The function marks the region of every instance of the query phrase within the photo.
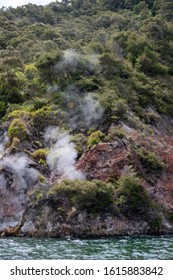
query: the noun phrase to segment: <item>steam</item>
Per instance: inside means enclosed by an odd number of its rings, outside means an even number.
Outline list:
[[[90,126],[92,122],[96,122],[100,120],[102,117],[104,112],[103,108],[97,100],[92,97],[92,95],[87,94],[84,98],[83,100],[79,100],[80,103],[79,104],[83,117],[85,121],[86,126],[88,127]]]
[[[45,136],[44,136],[46,141],[50,143],[51,147],[50,151],[47,157],[47,163],[49,167],[52,172],[52,177],[59,177],[62,181],[62,179],[79,180],[83,180],[84,176],[82,172],[76,169],[75,165],[76,163],[77,153],[74,147],[74,143],[70,142],[70,137],[68,132],[66,131],[62,131],[58,128],[53,127],[49,127],[46,131]]]
[[[26,182],[28,186],[29,187],[33,187],[36,183],[38,181],[39,173],[36,169],[30,167],[30,159],[24,154],[17,153],[13,155],[4,155],[2,159],[1,157],[0,163],[0,167],[3,168],[9,168],[22,177]]]
[[[39,176],[39,172],[35,169],[30,167],[31,162],[27,155],[19,153],[15,153],[14,155],[8,155],[5,150],[5,144],[9,141],[6,131],[0,138],[0,168],[9,168],[22,177],[26,182],[29,187],[33,186],[37,181]]]
[[[97,55],[93,54],[90,55],[86,54],[78,53],[74,50],[72,49],[68,49],[66,50],[65,50],[61,59],[57,64],[55,68],[55,69],[58,74],[64,72],[70,73],[70,74],[74,73],[78,71],[87,72],[93,72],[99,69],[99,60]]]
[[[88,128],[92,125],[97,125],[97,122],[102,118],[104,111],[103,107],[100,104],[97,97],[93,93],[81,91],[74,85],[69,86],[61,93],[60,88],[57,84],[54,84],[48,88],[48,93],[53,93],[58,92],[58,95],[60,95],[69,114],[70,119],[69,122],[72,128],[76,129],[77,128]],[[94,54],[86,54],[78,52],[72,49],[67,49],[69,50],[65,50],[62,57],[55,67],[55,72],[59,77],[66,78],[69,76],[73,76],[73,74],[84,74],[85,77],[96,72],[100,72],[100,63],[98,55]]]
[[[9,139],[7,135],[7,132],[3,133],[0,137],[0,159],[4,156],[5,150],[5,145],[8,141]]]

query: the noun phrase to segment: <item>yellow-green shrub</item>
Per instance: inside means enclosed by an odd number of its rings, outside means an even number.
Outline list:
[[[28,137],[29,133],[29,130],[28,130],[26,125],[22,120],[18,118],[14,118],[10,125],[8,129],[8,135],[10,139],[13,139],[15,137],[19,139],[20,140],[24,140]]]
[[[87,147],[90,148],[93,146],[97,145],[102,139],[104,135],[99,129],[98,131],[96,131],[92,133],[91,134],[88,139]]]

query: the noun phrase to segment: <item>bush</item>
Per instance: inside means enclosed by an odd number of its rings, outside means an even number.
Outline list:
[[[96,82],[91,78],[84,78],[80,80],[75,84],[83,91],[91,92],[94,91],[98,89],[98,86]]]
[[[122,73],[124,69],[123,61],[120,59],[115,57],[108,53],[104,53],[100,58],[100,62],[102,69],[102,73],[105,77],[106,79],[110,80],[114,77],[117,76],[121,76]]]
[[[155,216],[150,219],[149,223],[148,223],[150,228],[149,230],[151,234],[158,234],[158,232],[162,229],[163,225],[163,217],[158,213],[156,214],[155,215]]]
[[[38,161],[43,160],[45,160],[48,154],[49,150],[50,149],[45,148],[43,149],[39,149],[34,151],[31,155],[33,158],[34,159]]]
[[[109,130],[108,133],[108,134],[105,138],[106,141],[113,141],[117,138],[122,139],[126,137],[126,133],[125,129],[122,128],[124,127],[117,127],[112,125]]]
[[[54,106],[45,106],[41,108],[33,112],[32,111],[32,116],[34,125],[38,131],[42,130],[46,127],[50,125],[60,125],[60,123],[62,120],[63,115],[61,110],[56,110]]]
[[[49,102],[44,98],[35,98],[33,102],[34,102],[34,109],[37,110],[45,106],[47,106],[45,105]]]
[[[86,137],[82,134],[77,134],[71,137],[71,143],[72,141],[75,145],[75,148],[79,155],[80,157],[84,151],[84,150],[86,147],[87,141]]]
[[[0,101],[0,118],[4,116],[6,111],[6,103],[2,101]]]
[[[134,216],[145,215],[147,212],[150,205],[149,195],[147,191],[142,185],[139,180],[133,175],[131,176],[125,176],[121,177],[117,183],[117,198],[115,202],[115,204],[117,207],[120,213],[122,213],[129,218],[134,218]]]
[[[114,188],[111,184],[107,184],[98,180],[92,181],[93,182],[87,181],[80,181],[76,180],[72,181],[68,180],[65,180],[58,184],[56,184],[49,190],[48,195],[50,199],[51,197],[52,203],[56,205],[56,208],[63,206],[61,205],[63,198],[68,199],[69,207],[75,206],[78,210],[85,210],[89,213],[98,213],[105,212],[105,208],[112,204],[113,202],[113,198]]]
[[[97,145],[101,140],[103,138],[104,134],[99,130],[97,131],[96,131],[92,133],[91,134],[88,139],[87,147],[90,148],[93,146]]]
[[[29,132],[26,125],[22,120],[18,118],[14,118],[10,125],[8,129],[8,135],[10,139],[13,139],[15,137],[19,139],[20,140],[24,140],[28,137],[29,133]]]
[[[164,164],[155,154],[140,148],[136,150],[137,152],[137,154],[142,164],[147,171],[151,173],[151,172],[155,172],[159,173],[163,171],[164,165]]]

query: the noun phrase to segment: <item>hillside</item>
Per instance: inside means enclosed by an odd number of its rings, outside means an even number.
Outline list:
[[[150,234],[173,233],[173,0],[134,0],[97,0],[65,0],[61,2],[56,1],[46,6],[38,6],[30,4],[16,8],[0,9],[0,190],[0,231],[2,235],[57,236],[109,236],[133,234]]]

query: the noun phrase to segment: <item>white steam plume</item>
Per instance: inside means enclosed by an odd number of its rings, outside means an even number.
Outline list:
[[[79,180],[83,180],[84,176],[82,172],[76,169],[75,165],[76,163],[77,153],[74,147],[74,143],[70,142],[70,138],[69,133],[65,131],[63,132],[58,128],[53,127],[49,127],[46,131],[45,136],[45,140],[51,142],[49,143],[53,144],[47,157],[47,163],[49,167],[52,172],[52,177],[57,176],[61,179]]]
[[[5,145],[8,141],[9,139],[7,135],[7,132],[3,133],[0,137],[0,159],[4,156],[5,150]]]
[[[17,153],[13,155],[4,155],[2,159],[0,161],[0,167],[7,167],[13,170],[25,180],[28,186],[29,187],[33,187],[34,184],[36,184],[39,176],[39,172],[35,169],[30,167],[30,160],[26,155],[18,153]]]
[[[97,55],[93,54],[90,55],[86,54],[79,53],[72,49],[68,49],[66,50],[65,50],[61,59],[57,64],[55,67],[56,72],[59,73],[64,72],[71,73],[75,73],[76,71],[80,71],[84,72],[87,71],[92,72],[97,70],[98,72],[99,68],[99,60]]]
[[[8,141],[9,139],[6,132],[0,137],[0,168],[9,168],[15,172],[22,177],[26,182],[28,186],[28,187],[32,187],[37,181],[39,176],[39,172],[35,169],[30,167],[30,159],[24,154],[16,153],[13,155],[7,155],[5,151],[5,145]]]
[[[94,122],[100,120],[102,118],[104,111],[103,107],[100,105],[99,101],[94,99],[91,94],[87,94],[84,98],[85,99],[81,100],[80,105],[82,112],[83,116],[87,126],[90,126],[92,122]]]

